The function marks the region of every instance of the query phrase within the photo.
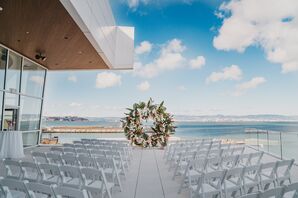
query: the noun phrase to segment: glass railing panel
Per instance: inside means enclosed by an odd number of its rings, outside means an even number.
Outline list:
[[[281,147],[280,136],[280,132],[269,132],[268,135],[268,140],[269,138],[268,144],[269,142],[268,151],[269,152],[279,157],[280,159],[282,155],[281,152]]]
[[[282,132],[281,140],[282,150],[282,154],[283,158],[288,159],[295,159],[295,162],[298,163],[298,152],[297,148],[298,140],[298,132],[289,132],[285,133]]]

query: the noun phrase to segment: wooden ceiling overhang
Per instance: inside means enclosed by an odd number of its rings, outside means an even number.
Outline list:
[[[109,69],[108,66],[89,41],[59,0],[0,0],[0,43],[25,56],[37,62],[50,70],[76,70],[99,69]],[[46,60],[37,59],[36,56],[39,52],[46,57]]]

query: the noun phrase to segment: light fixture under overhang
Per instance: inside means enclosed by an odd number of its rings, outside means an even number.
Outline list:
[[[2,9],[4,8],[0,7],[0,12],[4,10]]]

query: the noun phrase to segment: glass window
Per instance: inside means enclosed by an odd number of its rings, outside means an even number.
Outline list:
[[[10,90],[11,92],[18,93],[19,91],[20,78],[21,68],[22,58],[18,55],[15,53],[10,51],[9,53],[8,68],[6,78],[6,90]]]
[[[4,80],[5,72],[7,57],[7,49],[4,48],[0,46],[0,89],[4,89]]]
[[[41,103],[41,99],[32,98],[30,97],[22,96],[21,99],[21,107],[20,114],[21,112],[20,119],[20,130],[22,131],[39,130],[40,128],[40,123]]]
[[[18,104],[19,99],[19,95],[10,93],[7,93],[6,91],[5,96],[5,106],[8,107],[15,107],[19,106],[19,102]]]
[[[3,93],[4,92],[0,91],[0,130],[1,132],[2,119],[2,115],[1,117],[2,112],[3,102]]]
[[[38,142],[38,132],[26,132],[22,134],[23,138],[23,143],[24,147],[27,147],[36,145]]]
[[[26,59],[24,59],[23,69],[22,78],[22,93],[33,96],[42,97],[43,88],[45,75],[45,69],[42,68]]]

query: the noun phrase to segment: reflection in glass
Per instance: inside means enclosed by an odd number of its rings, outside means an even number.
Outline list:
[[[7,93],[6,91],[5,96],[5,106],[8,107],[15,107],[19,106],[18,102],[19,100],[19,96],[17,94]]]
[[[39,130],[40,128],[40,122],[41,104],[41,100],[39,99],[23,96],[21,98],[20,126],[20,130],[23,131]]]
[[[23,136],[23,143],[24,147],[27,147],[36,145],[38,142],[38,132],[27,132],[22,134]]]
[[[21,70],[21,66],[22,58],[18,55],[13,52],[10,51],[9,56],[8,64],[8,68],[6,78],[6,90],[11,90],[9,91],[17,93],[19,92],[20,76]]]
[[[4,92],[0,91],[0,113],[2,111],[3,103],[3,93]],[[1,131],[2,119],[1,114],[0,116],[0,129]]]
[[[7,50],[4,48],[0,46],[0,89],[4,89],[4,82],[5,70],[7,58]]]
[[[43,88],[44,82],[45,73],[45,69],[42,68],[26,59],[24,59],[22,78],[22,93],[33,96],[42,97]]]

